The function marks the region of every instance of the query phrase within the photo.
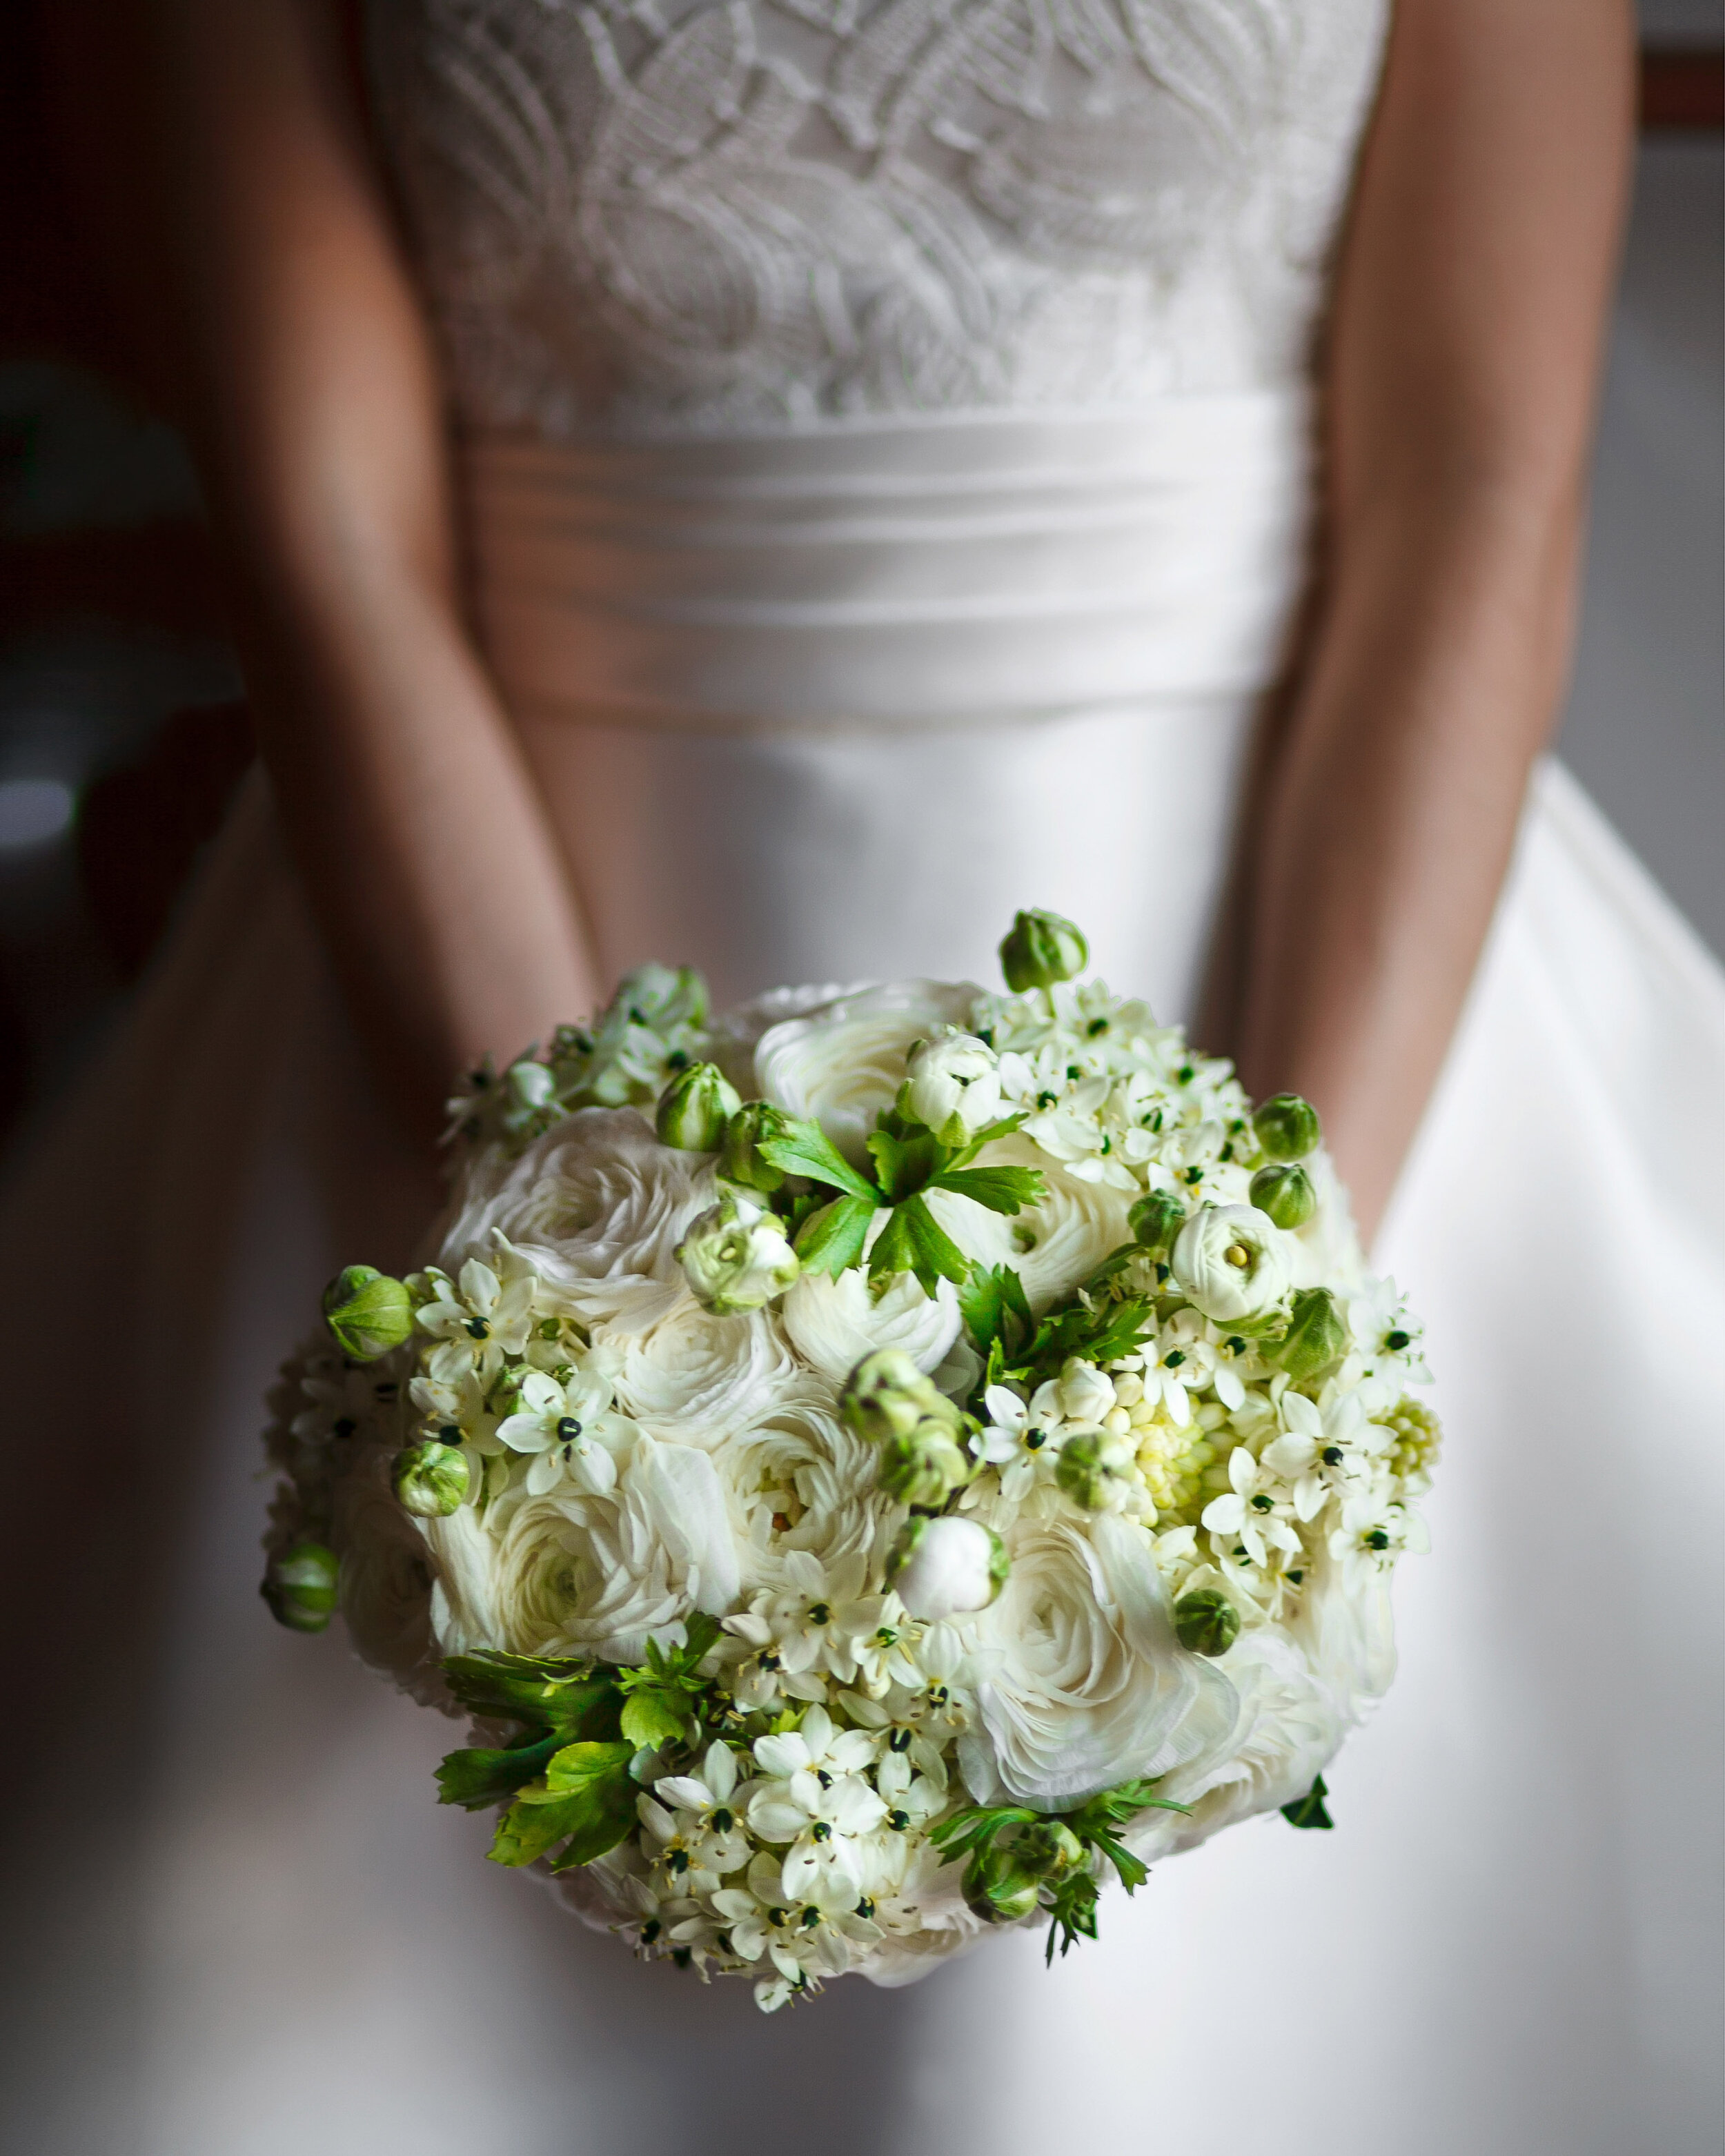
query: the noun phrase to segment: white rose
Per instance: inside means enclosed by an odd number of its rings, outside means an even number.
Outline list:
[[[1032,1309],[1039,1313],[1068,1296],[1115,1249],[1133,1239],[1127,1214],[1133,1193],[1070,1173],[1021,1132],[985,1147],[980,1165],[1022,1165],[1042,1171],[1046,1193],[1041,1203],[1014,1216],[1002,1216],[952,1193],[932,1191],[928,1203],[939,1222],[968,1257],[989,1265],[1006,1262],[1018,1270]]]
[[[800,1358],[835,1385],[840,1385],[865,1356],[877,1348],[894,1348],[909,1355],[924,1373],[931,1373],[942,1363],[958,1334],[960,1322],[956,1292],[951,1282],[941,1279],[932,1300],[911,1273],[899,1274],[881,1295],[876,1296],[860,1267],[833,1278],[823,1274],[804,1274],[784,1298],[778,1312],[786,1334]]]
[[[907,1106],[911,1115],[927,1127],[944,1144],[962,1145],[1002,1113],[1001,1081],[996,1058],[988,1045],[965,1032],[952,1031],[942,1038],[919,1044],[911,1052],[906,1064]]]
[[[546,1496],[528,1498],[513,1511],[502,1532],[497,1556],[496,1607],[502,1642],[509,1651],[534,1655],[587,1656],[631,1665],[643,1658],[646,1640],[700,1608],[720,1614],[735,1603],[741,1579],[721,1486],[704,1453],[645,1440],[638,1445],[615,1489],[599,1496],[577,1496],[567,1485]]]
[[[1249,1204],[1205,1207],[1189,1219],[1176,1240],[1169,1259],[1174,1285],[1207,1318],[1221,1324],[1250,1322],[1273,1310],[1289,1291],[1290,1266],[1286,1235],[1265,1214]]]
[[[452,1270],[470,1250],[486,1255],[494,1227],[530,1260],[551,1291],[583,1319],[639,1332],[653,1325],[686,1295],[686,1282],[673,1254],[691,1221],[716,1194],[709,1163],[701,1156],[662,1146],[647,1121],[635,1110],[587,1109],[557,1124],[511,1163],[490,1154],[478,1155],[457,1192],[455,1211],[444,1240],[442,1262]]]
[[[816,1393],[817,1383],[800,1370],[768,1312],[724,1317],[711,1317],[686,1297],[670,1317],[642,1337],[599,1335],[615,1357],[614,1381],[619,1409],[658,1437],[709,1450],[730,1434],[765,1419],[780,1407]]]
[[[1130,1778],[1156,1775],[1214,1753],[1235,1727],[1238,1702],[1225,1676],[1177,1644],[1149,1540],[1140,1527],[1104,1513],[1081,1526],[1065,1521],[1022,1521],[1007,1536],[1011,1569],[999,1599],[978,1622],[974,1666],[980,1725],[960,1738],[960,1758],[968,1785],[982,1804],[1012,1800],[1055,1810]]]
[[[888,1579],[911,1616],[929,1623],[938,1623],[985,1609],[999,1591],[1005,1567],[1005,1553],[999,1537],[978,1521],[957,1515],[945,1515],[931,1519],[915,1517],[906,1523],[888,1568]]]
[[[396,1501],[390,1482],[391,1453],[379,1447],[363,1456],[335,1487],[331,1542],[339,1562],[338,1602],[356,1650],[366,1663],[392,1677],[412,1696],[429,1703],[446,1704],[430,1619],[434,1569],[420,1526]]]
[[[806,1405],[784,1409],[770,1419],[727,1440],[711,1455],[737,1531],[745,1592],[785,1590],[785,1560],[792,1551],[806,1551],[830,1574],[847,1558],[861,1558],[872,1575],[883,1560],[900,1508],[875,1488],[876,1449],[823,1407]]]
[[[880,1112],[891,1106],[906,1075],[906,1058],[916,1044],[964,1021],[979,990],[973,984],[915,980],[860,989],[765,1031],[755,1049],[755,1074],[760,1096],[798,1117],[816,1119],[843,1153],[861,1166],[868,1164],[865,1142]]]

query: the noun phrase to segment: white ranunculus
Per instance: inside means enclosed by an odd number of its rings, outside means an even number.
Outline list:
[[[890,1582],[911,1616],[929,1623],[940,1623],[985,1609],[1000,1589],[1001,1545],[999,1536],[978,1522],[957,1514],[909,1522],[901,1537],[902,1556],[896,1553]]]
[[[1189,1218],[1176,1240],[1169,1259],[1174,1285],[1205,1317],[1221,1325],[1255,1320],[1274,1309],[1288,1292],[1291,1282],[1287,1236],[1261,1210],[1249,1205],[1207,1206]]]
[[[963,1024],[979,990],[973,984],[916,980],[867,988],[847,993],[802,1016],[774,1024],[762,1035],[755,1051],[756,1081],[762,1096],[794,1116],[818,1121],[840,1150],[859,1164],[868,1164],[865,1142],[880,1112],[891,1106],[906,1075],[906,1058],[917,1042],[944,1032],[949,1024]]]
[[[759,1424],[727,1439],[711,1455],[736,1527],[745,1592],[785,1590],[787,1558],[793,1551],[805,1551],[830,1574],[847,1559],[861,1558],[870,1576],[877,1572],[891,1538],[900,1508],[875,1488],[876,1447],[852,1431],[824,1406],[806,1404],[783,1409]]]
[[[709,1450],[731,1434],[767,1419],[778,1409],[817,1394],[818,1383],[798,1366],[769,1312],[722,1317],[710,1316],[687,1297],[665,1321],[641,1337],[596,1333],[615,1354],[614,1380],[619,1409],[658,1437]]]
[[[906,1063],[907,1106],[910,1114],[947,1145],[962,1145],[1002,1113],[1000,1076],[994,1053],[985,1043],[965,1032],[955,1030],[914,1047]]]
[[[392,1455],[381,1446],[365,1454],[335,1486],[331,1542],[339,1562],[338,1603],[357,1653],[371,1666],[390,1676],[415,1697],[439,1705],[445,1702],[431,1624],[434,1568],[421,1523],[401,1507],[391,1486]]]
[[[498,1626],[506,1650],[531,1655],[588,1656],[629,1664],[641,1660],[649,1635],[660,1635],[696,1608],[722,1614],[736,1599],[739,1582],[737,1557],[719,1482],[706,1456],[691,1448],[640,1442],[614,1490],[598,1496],[578,1496],[567,1485],[543,1496],[528,1498],[511,1512],[499,1539],[495,1590]]]
[[[716,1186],[705,1157],[660,1145],[645,1117],[631,1109],[583,1109],[564,1120],[509,1163],[486,1152],[475,1157],[458,1190],[440,1260],[451,1270],[470,1252],[489,1253],[491,1229],[499,1228],[536,1269],[550,1293],[581,1318],[639,1332],[654,1324],[687,1294],[685,1281],[673,1254],[691,1221],[714,1201]]]
[[[957,1336],[960,1323],[956,1292],[951,1282],[941,1279],[932,1300],[911,1273],[900,1274],[878,1297],[860,1267],[833,1278],[823,1274],[805,1274],[787,1294],[778,1311],[785,1332],[801,1358],[835,1385],[840,1385],[865,1356],[878,1348],[892,1348],[908,1354],[923,1373],[931,1373],[943,1363]]]
[[[1157,1793],[1190,1808],[1189,1814],[1147,1810],[1124,1836],[1131,1848],[1147,1861],[1197,1845],[1228,1825],[1278,1808],[1302,1796],[1332,1758],[1349,1723],[1345,1702],[1292,1642],[1273,1627],[1257,1627],[1244,1632],[1219,1665],[1239,1696],[1238,1717],[1227,1741],[1214,1754],[1172,1771]]]
[[[939,1223],[969,1259],[991,1265],[1006,1262],[1019,1272],[1032,1308],[1038,1313],[1068,1296],[1115,1249],[1133,1239],[1127,1215],[1132,1194],[1071,1174],[1022,1133],[988,1144],[979,1158],[981,1166],[1019,1165],[1040,1169],[1045,1179],[1045,1195],[1039,1204],[1013,1217],[998,1214],[951,1192],[932,1191],[928,1202]]]
[[[1063,1520],[1022,1520],[1006,1535],[1011,1568],[999,1597],[977,1623],[974,1665],[979,1724],[959,1740],[965,1781],[979,1802],[1016,1801],[1056,1810],[1130,1778],[1158,1775],[1210,1754],[1230,1734],[1238,1711],[1233,1687],[1214,1666],[1182,1649],[1176,1640],[1148,1536],[1138,1527],[1111,1514],[1079,1524]]]

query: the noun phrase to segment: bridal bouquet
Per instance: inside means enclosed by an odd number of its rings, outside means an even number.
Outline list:
[[[360,1654],[414,1696],[473,1724],[439,1775],[444,1802],[499,1812],[492,1857],[552,1875],[586,1917],[685,1967],[751,1975],[768,2010],[847,1970],[904,1983],[993,1928],[1046,1924],[1050,1953],[1096,1931],[1101,1888],[1249,1815],[1280,1808],[1296,1826],[1328,1826],[1321,1769],[1392,1675],[1389,1579],[1399,1553],[1425,1546],[1417,1512],[1438,1445],[1417,1328],[1391,1284],[1368,1272],[1311,1106],[1288,1095],[1252,1106],[1225,1065],[1081,973],[1088,954],[1070,923],[1027,913],[1001,945],[1007,993],[929,981],[780,993],[716,1017],[692,973],[643,968],[598,1021],[470,1084],[455,1106],[461,1157],[434,1263],[401,1281],[356,1265],[331,1284],[319,1337],[285,1368],[266,1443],[280,1481],[264,1593],[285,1624],[316,1632],[340,1609]]]

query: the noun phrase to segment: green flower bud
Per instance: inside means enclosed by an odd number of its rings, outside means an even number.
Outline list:
[[[696,1218],[675,1254],[697,1300],[713,1315],[743,1314],[758,1308],[789,1287],[800,1274],[800,1262],[784,1235],[779,1220],[745,1193],[732,1193]]]
[[[260,1591],[275,1619],[287,1628],[309,1634],[321,1633],[327,1627],[337,1601],[338,1563],[333,1553],[321,1544],[308,1542],[297,1544],[269,1565]]]
[[[963,1430],[963,1413],[926,1377],[909,1354],[897,1349],[879,1349],[863,1358],[853,1369],[839,1398],[840,1416],[859,1436],[875,1444],[908,1436],[926,1423],[944,1424],[955,1437]]]
[[[337,1275],[325,1291],[322,1304],[324,1320],[342,1353],[355,1362],[372,1362],[401,1345],[413,1332],[413,1317],[410,1293],[403,1283],[367,1265],[351,1265]]]
[[[410,1513],[423,1518],[446,1517],[457,1511],[467,1493],[471,1474],[466,1455],[457,1447],[433,1440],[412,1444],[396,1454],[392,1470],[392,1485],[398,1502]]]
[[[1330,1290],[1317,1288],[1297,1292],[1292,1299],[1291,1321],[1276,1353],[1276,1362],[1296,1383],[1303,1383],[1332,1368],[1346,1351],[1349,1336]]]
[[[968,1481],[974,1465],[950,1423],[931,1417],[922,1420],[909,1434],[888,1439],[881,1447],[877,1471],[877,1486],[886,1494],[914,1508],[934,1511],[943,1506],[952,1492]]]
[[[1063,981],[1081,973],[1089,961],[1086,939],[1073,923],[1053,913],[1022,910],[1016,915],[1012,928],[998,949],[1008,988],[1014,993]]]
[[[1190,1653],[1214,1658],[1225,1653],[1238,1636],[1241,1624],[1237,1609],[1220,1593],[1213,1589],[1199,1589],[1183,1595],[1174,1604],[1173,1614],[1178,1644]]]
[[[1291,1162],[1276,1162],[1257,1171],[1250,1185],[1250,1201],[1283,1230],[1295,1230],[1307,1224],[1317,1210],[1317,1196],[1305,1168]]]
[[[1317,1111],[1301,1096],[1286,1092],[1271,1097],[1257,1106],[1252,1119],[1253,1130],[1262,1151],[1271,1161],[1296,1161],[1309,1156],[1320,1144],[1322,1132]]]
[[[657,1136],[666,1147],[696,1152],[714,1152],[721,1145],[728,1122],[742,1106],[739,1096],[715,1064],[702,1062],[686,1067],[675,1076],[659,1101],[656,1120]]]
[[[1010,1829],[997,1839],[996,1845],[1005,1852],[1019,1871],[1038,1879],[1058,1879],[1083,1865],[1086,1857],[1084,1845],[1071,1829],[1058,1820],[1045,1820]]]
[[[745,1103],[732,1116],[721,1142],[719,1173],[726,1181],[767,1195],[777,1190],[785,1183],[785,1173],[764,1158],[758,1148],[764,1139],[784,1136],[789,1130],[789,1118],[779,1109],[763,1101]]]
[[[987,1923],[1011,1924],[1030,1916],[1039,1906],[1039,1878],[1022,1871],[1015,1864],[1009,1852],[995,1845],[974,1854],[967,1865],[961,1879],[963,1895],[971,1912]]]
[[[1150,1253],[1167,1252],[1187,1218],[1182,1201],[1170,1193],[1153,1192],[1136,1202],[1128,1213],[1128,1223],[1139,1245]]]
[[[1060,1489],[1080,1507],[1094,1512],[1104,1507],[1133,1462],[1133,1451],[1128,1444],[1111,1433],[1100,1430],[1081,1432],[1067,1439],[1060,1450],[1055,1476]]]

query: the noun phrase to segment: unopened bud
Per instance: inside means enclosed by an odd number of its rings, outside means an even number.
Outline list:
[[[413,1317],[410,1294],[403,1283],[367,1265],[351,1265],[337,1275],[325,1291],[321,1308],[327,1327],[344,1355],[356,1362],[372,1362],[402,1344],[413,1332]]]
[[[1128,1213],[1128,1221],[1137,1245],[1152,1254],[1166,1254],[1186,1219],[1186,1209],[1178,1199],[1168,1192],[1153,1192],[1135,1203]]]
[[[974,1465],[949,1422],[927,1417],[907,1435],[890,1439],[881,1446],[877,1471],[877,1485],[885,1493],[912,1507],[932,1511],[943,1506],[953,1491],[965,1485]]]
[[[964,1901],[973,1914],[989,1924],[1015,1923],[1031,1915],[1039,1906],[1039,1878],[1019,1869],[1009,1851],[992,1845],[973,1856],[965,1867],[961,1883]]]
[[[1019,1871],[1040,1879],[1059,1879],[1082,1865],[1086,1858],[1084,1845],[1071,1829],[1058,1820],[1044,1820],[1009,1829],[996,1841]]]
[[[311,1635],[326,1630],[337,1603],[338,1563],[333,1553],[321,1544],[308,1542],[297,1544],[269,1565],[260,1591],[277,1621],[293,1630]]]
[[[865,1358],[854,1368],[839,1398],[841,1419],[860,1436],[875,1444],[907,1436],[926,1422],[947,1424],[956,1437],[963,1426],[961,1411],[926,1376],[910,1356],[900,1349],[878,1349]]]
[[[1055,1480],[1061,1491],[1083,1510],[1096,1511],[1105,1508],[1120,1487],[1133,1461],[1133,1451],[1125,1440],[1106,1430],[1077,1432],[1064,1442],[1056,1466]]]
[[[1317,1209],[1317,1197],[1310,1178],[1304,1168],[1292,1162],[1276,1162],[1256,1172],[1250,1186],[1250,1202],[1284,1230],[1297,1230],[1312,1219]]]
[[[1346,1351],[1349,1336],[1332,1292],[1322,1287],[1297,1292],[1292,1299],[1291,1320],[1276,1353],[1276,1362],[1295,1383],[1301,1383],[1331,1368]]]
[[[762,1142],[788,1134],[790,1120],[780,1108],[759,1101],[743,1104],[731,1117],[721,1143],[719,1173],[726,1181],[768,1195],[783,1185],[786,1172],[774,1165],[760,1151]]]
[[[467,1493],[470,1479],[470,1463],[461,1450],[434,1439],[411,1444],[396,1455],[392,1469],[392,1484],[396,1497],[406,1511],[421,1518],[447,1517],[458,1510]]]
[[[983,1609],[992,1603],[1009,1572],[1009,1554],[999,1535],[973,1519],[952,1514],[933,1518],[914,1514],[902,1527],[886,1560],[886,1577],[911,1616],[927,1622],[938,1622]]]
[[[1182,1596],[1174,1604],[1173,1614],[1176,1635],[1181,1646],[1194,1654],[1212,1658],[1224,1654],[1238,1636],[1241,1624],[1237,1609],[1222,1594],[1214,1589],[1199,1589]]]
[[[1321,1141],[1321,1126],[1316,1110],[1300,1096],[1286,1092],[1268,1098],[1258,1106],[1252,1117],[1253,1131],[1264,1153],[1272,1161],[1298,1161],[1314,1152]]]
[[[1008,987],[1014,994],[1062,982],[1081,973],[1088,962],[1087,941],[1075,924],[1057,915],[1046,911],[1019,911],[1010,931],[999,947],[999,957]]]
[[[691,1065],[677,1074],[660,1100],[656,1119],[657,1135],[663,1144],[682,1150],[713,1152],[721,1146],[729,1120],[741,1106],[740,1096],[714,1064],[704,1062]]]
[[[778,1219],[747,1194],[733,1192],[696,1218],[675,1253],[693,1293],[706,1311],[719,1316],[745,1313],[757,1309],[792,1285],[800,1272],[800,1262],[786,1239]]]

